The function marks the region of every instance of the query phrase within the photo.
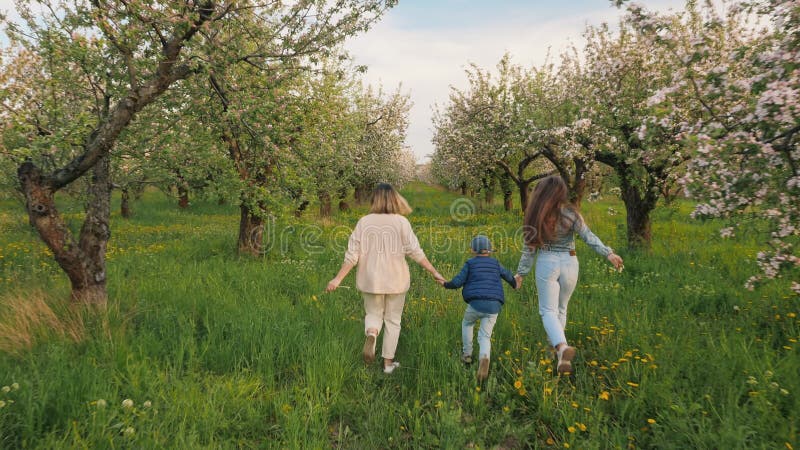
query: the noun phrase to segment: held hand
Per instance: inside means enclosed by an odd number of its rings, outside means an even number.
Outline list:
[[[445,281],[444,279],[436,279],[436,281],[440,286],[444,287]]]
[[[446,281],[446,280],[441,274],[437,273],[435,275],[434,273],[434,278],[437,283],[443,286]]]
[[[623,260],[620,256],[614,253],[610,253],[607,257],[608,261],[613,265],[618,272],[622,272],[623,268],[624,270]]]
[[[331,292],[335,290],[339,287],[339,286],[341,282],[342,281],[335,278],[328,282],[325,292]]]
[[[514,277],[515,281],[516,281],[516,285],[515,289],[520,289],[522,285],[523,279],[523,278],[520,274],[516,274]]]

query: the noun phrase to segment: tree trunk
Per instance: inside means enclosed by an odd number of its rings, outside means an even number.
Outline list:
[[[491,207],[494,202],[495,189],[496,185],[496,179],[492,176],[488,178],[484,178],[482,182],[484,191],[484,200],[487,207]]]
[[[261,255],[263,248],[263,239],[264,223],[262,218],[258,215],[254,214],[246,204],[242,203],[240,206],[240,224],[238,242],[238,249],[240,254],[249,254],[255,256]]]
[[[645,207],[637,200],[635,201],[626,201],[625,204],[627,215],[627,238],[629,246],[636,248],[640,248],[645,249],[650,248],[651,242],[651,223],[650,214],[651,210]]]
[[[189,200],[188,189],[185,184],[181,183],[177,187],[179,199],[178,206],[182,209],[186,209],[189,205]]]
[[[18,170],[18,175],[26,200],[26,206],[30,221],[53,254],[56,261],[69,278],[71,285],[71,298],[74,303],[91,304],[103,306],[107,304],[105,254],[108,240],[110,236],[109,226],[111,185],[109,181],[109,166],[108,157],[104,156],[97,160],[93,168],[85,219],[77,243],[55,206],[54,191],[44,180],[40,169],[30,162],[22,164]]]
[[[502,191],[503,195],[503,202],[505,211],[511,211],[513,208],[513,192],[512,181],[508,174],[504,173],[500,179],[500,187]]]
[[[300,218],[303,214],[307,208],[308,204],[309,206],[309,201],[307,200],[303,200],[297,207],[294,212],[294,216],[298,218]]]
[[[121,195],[120,212],[122,217],[127,219],[131,217],[130,200],[130,194],[128,188],[123,188],[121,191]]]
[[[357,203],[362,204],[369,200],[370,194],[370,190],[368,186],[364,185],[360,185],[355,188],[354,196]]]
[[[583,159],[574,158],[574,165],[575,169],[574,176],[569,187],[569,191],[570,201],[574,204],[579,207],[585,194],[587,183],[587,178],[590,168]]]
[[[468,191],[466,183],[461,183],[460,187],[460,191],[462,196],[467,196]]]
[[[528,204],[528,198],[530,181],[522,181],[516,183],[518,187],[520,199],[521,210],[524,214]]]
[[[346,187],[339,190],[339,200],[338,207],[339,211],[347,211],[351,208],[350,207],[346,200],[348,194],[348,190]]]
[[[508,212],[512,210],[513,208],[513,192],[504,192],[504,210]]]
[[[629,178],[633,176],[628,171],[618,171],[620,181],[621,195],[626,208],[627,218],[627,235],[628,245],[633,248],[645,249],[649,249],[651,245],[651,213],[654,209],[657,203],[658,195],[653,193],[652,185],[649,179],[644,188],[640,189],[636,187],[637,180]]]
[[[320,203],[319,210],[320,217],[327,218],[331,216],[332,210],[332,206],[331,195],[326,191],[322,191],[318,193],[318,198]]]

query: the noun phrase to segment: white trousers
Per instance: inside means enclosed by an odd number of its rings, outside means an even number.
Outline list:
[[[399,337],[401,326],[401,319],[404,306],[406,293],[396,294],[376,294],[361,292],[364,300],[365,316],[365,334],[373,334],[377,336],[385,324],[385,329],[382,344],[382,357],[386,359],[394,359]]]

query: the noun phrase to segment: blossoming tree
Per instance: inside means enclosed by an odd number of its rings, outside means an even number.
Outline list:
[[[800,58],[800,3],[786,0],[731,3],[725,16],[712,6],[696,7],[690,2],[682,14],[665,15],[649,12],[637,4],[628,5],[629,19],[655,44],[666,51],[661,52],[673,68],[672,82],[652,95],[648,102],[659,107],[642,128],[646,130],[664,123],[681,128],[682,140],[694,153],[686,175],[682,181],[690,192],[702,199],[692,215],[696,216],[729,217],[733,226],[721,230],[722,237],[731,236],[737,227],[747,224],[753,216],[769,225],[769,230],[762,240],[765,248],[757,256],[761,273],[752,277],[747,284],[750,289],[759,280],[793,274],[795,281],[800,265],[797,242],[800,231]],[[793,281],[791,289],[800,294],[800,283]]]
[[[55,149],[68,162],[50,167],[33,158],[19,165],[18,175],[30,220],[71,282],[73,301],[106,304],[105,252],[109,236],[110,182],[109,155],[122,132],[131,124],[138,113],[153,103],[174,85],[215,67],[226,67],[242,64],[258,65],[267,60],[292,60],[315,46],[301,44],[322,35],[342,38],[363,30],[395,1],[349,0],[332,3],[322,0],[262,3],[203,0],[158,2],[93,0],[70,3],[57,1],[36,2],[24,0],[17,5],[25,24],[7,23],[10,44],[17,55],[25,54],[48,63],[37,68],[40,80],[57,85],[64,77],[78,81],[69,88],[78,101],[57,104],[52,128],[35,127],[43,108],[24,109],[26,102],[4,101],[6,118],[20,124],[14,146],[6,149],[33,154],[42,154],[41,149]],[[55,194],[91,171],[85,220],[76,239],[56,208]],[[269,42],[298,43],[285,53],[272,54],[273,47],[257,47],[234,50],[237,35],[263,32],[273,37]],[[37,94],[37,89],[26,83],[29,79],[4,77],[2,89],[17,91],[24,100]],[[33,4],[41,4],[46,13],[38,15],[39,7]],[[236,58],[246,52],[250,58]]]

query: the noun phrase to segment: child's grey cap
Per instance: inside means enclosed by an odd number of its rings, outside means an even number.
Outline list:
[[[471,250],[478,254],[482,253],[486,253],[491,252],[491,245],[490,241],[488,237],[484,235],[477,235],[472,239],[471,244]]]

